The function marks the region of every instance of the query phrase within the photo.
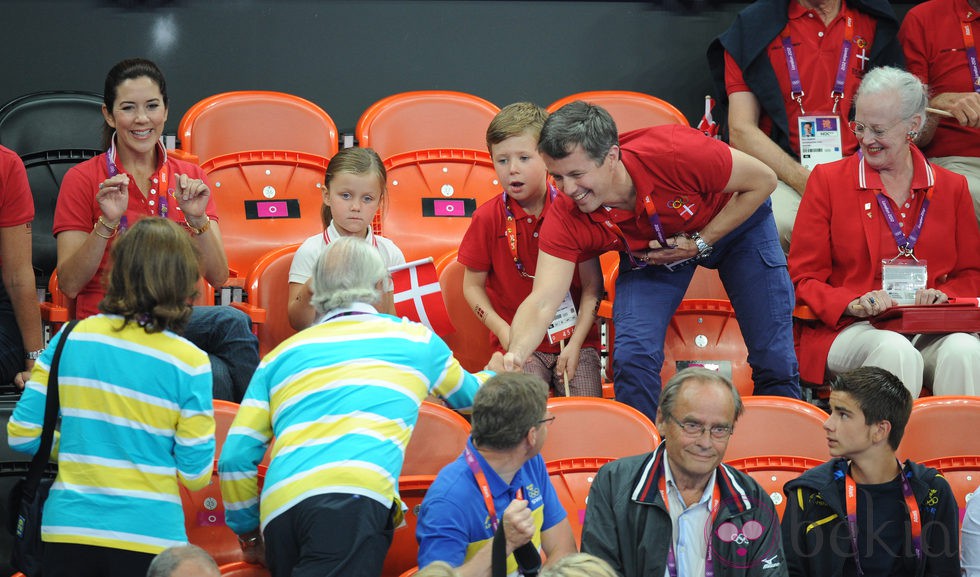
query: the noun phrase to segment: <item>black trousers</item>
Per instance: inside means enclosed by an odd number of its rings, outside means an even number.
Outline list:
[[[119,549],[87,545],[45,542],[44,547],[42,570],[44,577],[128,577],[145,576],[155,554]]]
[[[307,498],[274,519],[266,527],[264,533],[266,560],[273,577],[379,577],[393,534],[392,510],[372,499],[358,495],[338,494],[327,494]]]

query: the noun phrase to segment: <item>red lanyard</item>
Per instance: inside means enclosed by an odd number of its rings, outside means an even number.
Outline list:
[[[475,478],[486,506],[493,532],[496,533],[499,522],[493,500],[493,496],[488,483],[480,465],[469,446],[464,449],[465,459]],[[523,499],[523,493],[521,489],[517,490],[516,499]]]
[[[716,479],[713,489],[713,493],[711,503],[711,517],[710,526],[713,527],[717,516],[721,498],[719,485]],[[667,562],[667,567],[670,577],[677,577],[677,566],[674,548],[673,538],[671,536]],[[665,472],[661,471],[659,482],[659,490],[665,506],[669,512],[670,506],[666,488]],[[712,547],[709,542],[706,548],[705,577],[713,577]],[[708,536],[712,535],[714,531],[709,531]]]
[[[525,267],[518,254],[518,243],[516,225],[516,217],[509,204],[509,199],[507,193],[503,191],[502,196],[506,216],[505,233],[507,240],[509,249],[515,264],[516,269],[525,278],[534,279],[534,276],[527,273]],[[557,189],[549,184],[549,201],[553,201],[557,193]]]
[[[864,575],[860,562],[858,545],[857,502],[857,485],[850,473],[845,473],[845,501],[848,527],[856,567],[858,575]],[[921,559],[923,554],[921,545],[922,525],[920,512],[906,472],[902,470],[900,474],[903,493],[910,519],[912,543],[917,559]],[[846,461],[842,466],[847,467]]]

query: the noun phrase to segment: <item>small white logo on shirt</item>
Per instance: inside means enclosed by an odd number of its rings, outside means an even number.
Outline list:
[[[763,570],[773,569],[779,567],[781,564],[777,561],[778,555],[774,555],[773,557],[766,559],[762,559],[763,564],[762,567]]]

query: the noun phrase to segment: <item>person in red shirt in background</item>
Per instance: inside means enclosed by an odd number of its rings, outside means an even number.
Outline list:
[[[459,248],[458,261],[466,267],[464,275],[464,296],[476,314],[491,331],[491,344],[498,350],[505,351],[511,340],[511,322],[518,307],[531,291],[538,257],[538,238],[541,227],[557,193],[548,183],[546,167],[537,149],[539,135],[548,113],[534,103],[520,102],[505,107],[491,122],[487,131],[487,144],[504,193],[478,207]],[[523,371],[536,375],[551,386],[556,395],[563,396],[568,392],[571,396],[601,396],[601,384],[598,328],[594,321],[596,308],[602,293],[601,272],[597,257],[579,264],[586,274],[575,273],[567,302],[578,307],[578,316],[573,333],[566,344],[553,343],[546,337],[525,362]]]
[[[38,357],[44,346],[32,264],[31,223],[34,217],[34,205],[24,165],[15,152],[0,145],[0,270],[3,282],[0,288],[0,386],[14,382],[18,388],[23,388]]]
[[[966,177],[973,201],[974,210],[980,222],[980,65],[978,61],[976,36],[980,33],[980,0],[932,0],[913,7],[906,15],[899,33],[904,50],[908,70],[919,77],[930,89],[929,107],[947,114],[930,112],[916,142],[926,156],[934,163]]]
[[[730,28],[713,41],[707,52],[716,97],[721,107],[727,105],[728,135],[731,146],[760,160],[776,172],[779,182],[772,196],[773,214],[784,252],[788,252],[796,215],[812,167],[855,153],[858,142],[846,128],[855,92],[865,73],[878,65],[902,65],[902,50],[897,40],[898,20],[888,0],[758,0],[740,12]],[[815,130],[812,139],[803,132],[808,121]]]

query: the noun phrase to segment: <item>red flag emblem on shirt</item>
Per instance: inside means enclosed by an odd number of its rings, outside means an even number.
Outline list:
[[[455,329],[450,320],[442,295],[433,259],[429,258],[408,263],[390,268],[394,289],[394,307],[397,315],[424,324],[441,337],[454,333]]]
[[[714,105],[714,101],[709,94],[709,96],[705,96],[705,111],[703,116],[696,128],[702,132],[707,136],[715,138],[719,138],[718,134],[719,126],[713,119],[712,112]]]

